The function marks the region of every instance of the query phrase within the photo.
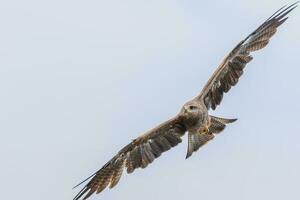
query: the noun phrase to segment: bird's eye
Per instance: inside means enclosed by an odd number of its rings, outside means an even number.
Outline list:
[[[191,110],[196,109],[196,106],[189,106],[190,111]]]

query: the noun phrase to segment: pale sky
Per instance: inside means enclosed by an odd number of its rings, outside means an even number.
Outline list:
[[[0,124],[0,153],[1,157],[0,176],[1,199],[22,200],[71,200],[81,188],[72,190],[73,186],[100,168],[120,149],[137,136],[177,114],[183,103],[197,95],[223,58],[237,43],[251,32],[275,11],[291,1],[268,0],[228,1],[183,1],[159,0],[153,1],[131,0],[123,1],[109,0],[85,1],[55,0],[49,1],[27,0],[1,1],[0,8]],[[129,175],[124,174],[116,188],[93,196],[89,199],[121,200],[167,200],[197,199],[264,200],[300,199],[299,189],[300,181],[300,135],[299,131],[300,93],[299,85],[300,7],[289,14],[290,18],[279,30],[265,49],[254,54],[254,59],[247,67],[237,86],[225,95],[221,106],[213,114],[222,117],[231,117],[240,119],[231,125],[213,141],[186,160],[187,138],[180,145],[164,154],[145,169]]]

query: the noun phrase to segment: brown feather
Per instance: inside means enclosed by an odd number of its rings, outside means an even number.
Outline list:
[[[267,40],[263,40],[265,41],[258,41],[254,42],[247,46],[246,51],[251,52],[259,50],[263,48],[267,45],[269,41]]]
[[[119,181],[123,172],[124,162],[124,160],[123,160],[117,165],[119,166],[115,168],[115,170],[112,175],[111,181],[109,187],[109,188],[113,188]]]
[[[236,46],[228,55],[222,62],[207,83],[200,94],[196,98],[197,100],[204,101],[207,108],[215,110],[216,106],[220,104],[219,94],[227,93],[232,86],[236,85],[243,72],[245,65],[252,60],[250,53],[259,50],[263,48],[268,44],[271,37],[276,33],[277,29],[281,24],[287,20],[286,15],[298,6],[295,3],[285,8],[282,8],[276,12],[260,26]],[[220,90],[216,90],[216,85],[217,87],[220,83]]]
[[[214,138],[214,135],[210,133],[201,133],[197,132],[193,133],[194,132],[189,132],[188,135],[188,148],[187,152],[186,159],[190,157],[192,154],[194,152],[198,150],[199,150],[199,148],[206,144],[206,143]]]
[[[159,147],[155,141],[156,140],[150,140],[149,143],[151,147],[152,151],[152,152],[155,157],[156,158],[160,156],[162,152]]]
[[[186,131],[185,127],[182,123],[180,118],[176,117],[168,121],[151,130],[145,134],[132,141],[132,142],[119,151],[117,155],[113,158],[100,169],[80,192],[75,196],[74,200],[78,200],[80,198],[85,195],[83,199],[87,199],[89,197],[94,193],[99,193],[103,191],[106,187],[113,188],[119,181],[122,175],[125,166],[127,169],[127,173],[132,173],[135,169],[140,168],[145,168],[151,163],[164,152],[175,146],[181,142],[181,136],[183,136]]]

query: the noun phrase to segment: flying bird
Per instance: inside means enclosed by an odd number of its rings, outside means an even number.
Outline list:
[[[75,187],[90,179],[91,179],[73,199],[77,200],[81,198],[86,199],[95,193],[99,193],[107,187],[112,188],[118,183],[121,177],[123,170],[126,169],[127,173],[131,173],[138,168],[145,168],[163,153],[182,142],[182,138],[187,132],[188,138],[188,144],[186,158],[190,156],[201,147],[213,139],[215,135],[223,131],[227,124],[236,121],[236,119],[227,119],[213,116],[208,113],[209,110],[215,110],[222,100],[223,94],[228,92],[231,88],[236,85],[239,79],[242,75],[245,67],[252,59],[251,52],[259,50],[263,48],[268,44],[270,39],[276,32],[278,27],[284,23],[288,19],[287,14],[297,7],[298,2],[288,6],[284,6],[277,11],[263,23],[254,31],[238,44],[234,48],[224,59],[208,81],[199,95],[193,99],[184,104],[179,113],[174,117],[152,129],[135,139],[121,150],[98,171]]]

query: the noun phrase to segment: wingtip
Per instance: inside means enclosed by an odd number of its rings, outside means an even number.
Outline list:
[[[298,5],[300,1],[297,1],[291,5],[295,5],[298,6]]]
[[[73,189],[77,188],[79,186],[94,176],[95,176],[98,171],[94,173],[79,183],[72,188]]]
[[[298,4],[300,1],[297,1],[293,3],[289,5],[290,4],[287,4],[283,6],[270,16],[266,21],[268,21],[274,18],[278,18],[279,17],[283,18],[285,16],[290,12],[296,8],[297,6],[298,8]]]
[[[235,119],[231,119],[230,123],[232,123],[238,120],[238,118],[233,118]]]

